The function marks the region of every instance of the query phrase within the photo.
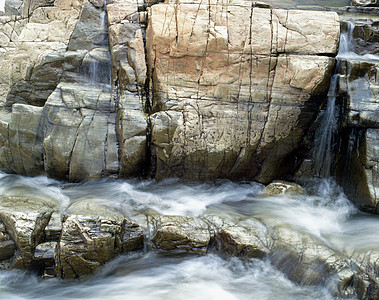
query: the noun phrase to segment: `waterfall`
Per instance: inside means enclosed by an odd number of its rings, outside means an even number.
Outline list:
[[[327,97],[327,105],[325,111],[322,111],[319,116],[320,124],[316,131],[314,141],[314,151],[313,155],[314,161],[314,166],[317,176],[326,178],[332,175],[332,168],[334,157],[334,147],[335,143],[334,138],[337,127],[337,122],[338,118],[336,110],[337,82],[338,84],[339,74],[335,73],[331,78],[330,82],[330,86]],[[339,61],[348,57],[355,56],[359,56],[353,52],[353,38],[354,24],[350,22],[347,22],[347,29],[341,33],[339,49],[336,59],[336,66],[335,70],[339,70]]]
[[[335,106],[337,86],[338,74],[334,74],[331,79],[330,86],[328,93],[327,104],[326,110],[322,113],[320,125],[316,131],[314,143],[315,143],[314,153],[314,157],[315,169],[319,177],[330,177],[333,160],[333,138],[336,128],[337,123],[337,119],[335,113]]]
[[[96,83],[111,84],[111,57],[109,48],[108,25],[108,20],[107,16],[106,7],[107,3],[104,1],[103,9],[100,15],[98,34],[96,40],[94,43],[95,47],[89,52],[89,64],[87,73],[87,77],[89,78],[91,83]]]

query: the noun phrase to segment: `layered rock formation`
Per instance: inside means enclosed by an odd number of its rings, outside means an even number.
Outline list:
[[[13,110],[2,114],[0,164],[3,171],[29,175],[47,174],[54,178],[82,181],[113,175],[121,177],[138,176],[150,174],[157,179],[175,176],[193,180],[218,178],[249,179],[268,182],[285,174],[293,165],[292,155],[315,116],[327,90],[339,39],[339,23],[337,13],[328,13],[271,9],[265,4],[239,1],[203,3],[186,2],[153,5],[149,10],[149,20],[145,41],[144,24],[147,14],[141,2],[108,1],[105,15],[102,1],[58,1],[24,2],[23,16],[16,18],[19,33],[4,47],[4,72],[3,107]]]

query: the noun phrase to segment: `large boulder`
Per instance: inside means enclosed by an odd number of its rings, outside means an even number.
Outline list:
[[[304,133],[317,113],[322,96],[327,90],[336,52],[339,38],[339,19],[336,13],[276,10],[253,7],[250,2],[230,1],[227,5],[228,9],[224,10],[225,3],[214,1],[209,5],[182,1],[175,4],[158,4],[151,7],[147,32],[147,52],[153,96],[153,111],[159,111],[150,116],[151,128],[151,148],[154,176],[159,179],[173,176],[199,180],[223,177],[254,179],[266,183],[286,172],[292,165],[291,154],[299,145]]]
[[[103,264],[123,252],[127,252],[142,249],[144,239],[142,231],[137,224],[125,219],[121,213],[112,208],[102,204],[96,203],[96,199],[78,201],[68,208],[57,248],[56,257],[56,270],[59,277],[66,278],[80,278],[91,274],[95,271]]]

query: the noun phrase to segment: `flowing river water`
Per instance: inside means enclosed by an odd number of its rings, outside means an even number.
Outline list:
[[[114,206],[138,222],[142,222],[145,214],[152,210],[162,214],[175,215],[202,216],[208,214],[215,214],[231,220],[248,222],[249,218],[272,219],[279,223],[291,226],[300,232],[306,232],[321,240],[337,251],[344,250],[377,249],[379,245],[379,237],[377,233],[379,218],[359,212],[349,202],[338,186],[331,180],[312,180],[304,183],[306,193],[302,195],[283,195],[267,197],[263,192],[264,186],[254,182],[239,182],[221,181],[209,183],[189,183],[174,179],[165,180],[160,182],[137,180],[116,180],[106,179],[89,183],[75,184],[57,181],[43,177],[30,178],[17,175],[0,174],[0,195],[28,195],[54,199],[62,212],[72,203],[79,200],[88,199]],[[0,299],[186,299],[190,298],[195,299],[333,299],[325,286],[300,286],[290,281],[286,276],[271,265],[269,260],[240,260],[239,258],[223,259],[216,254],[209,254],[205,256],[185,256],[167,257],[156,254],[147,248],[142,252],[121,256],[103,266],[95,275],[80,281],[65,281],[57,279],[40,279],[32,273],[14,270],[8,271],[0,271]]]

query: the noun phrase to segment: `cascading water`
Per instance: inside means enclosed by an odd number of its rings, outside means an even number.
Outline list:
[[[336,111],[336,99],[338,86],[339,74],[337,73],[331,77],[330,86],[327,97],[327,103],[325,111],[322,112],[320,116],[320,124],[316,131],[314,141],[314,151],[313,155],[314,161],[314,168],[318,177],[327,178],[331,176],[333,167],[335,142],[334,138],[337,127],[338,119],[338,114]],[[347,21],[347,30],[342,32],[341,33],[339,48],[338,54],[336,58],[336,65],[335,70],[339,70],[339,65],[340,59],[344,59],[356,55],[352,50],[353,48],[353,35],[354,25]]]
[[[320,125],[317,130],[315,136],[315,140],[314,159],[315,169],[319,177],[328,178],[331,174],[331,170],[333,159],[333,138],[336,128],[337,123],[337,119],[335,113],[336,92],[337,88],[338,74],[334,74],[331,79],[330,86],[328,94],[326,111],[322,113]]]
[[[105,0],[103,8],[100,14],[98,32],[94,41],[93,40],[94,47],[90,50],[85,59],[87,63],[84,72],[90,83],[97,84],[111,84],[111,56],[109,46],[108,19],[106,9],[107,2]]]

